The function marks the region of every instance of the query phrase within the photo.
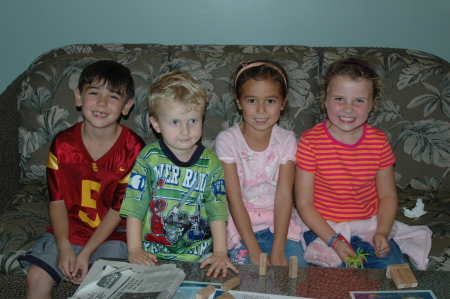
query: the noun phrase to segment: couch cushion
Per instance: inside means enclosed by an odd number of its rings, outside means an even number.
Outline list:
[[[2,170],[7,170],[0,173],[0,202],[0,214],[9,203],[17,191],[19,185],[20,171],[19,167],[18,138],[17,129],[19,126],[19,114],[17,110],[17,103],[15,100],[20,91],[21,84],[26,75],[22,74],[0,95],[0,111],[2,111],[2,116],[0,119],[0,134],[1,138],[0,145],[0,151],[2,154]]]

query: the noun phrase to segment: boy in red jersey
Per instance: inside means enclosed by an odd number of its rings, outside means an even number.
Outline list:
[[[120,116],[128,114],[134,103],[134,83],[129,69],[114,61],[102,60],[88,65],[80,75],[78,86],[74,91],[76,105],[81,108],[85,120],[59,133],[53,140],[48,157],[47,166],[47,180],[50,195],[49,214],[51,226],[47,228],[47,232],[35,246],[19,259],[22,266],[27,270],[27,298],[50,298],[53,286],[59,284],[63,277],[79,285],[87,273],[89,264],[101,257],[127,258],[125,222],[118,214],[134,161],[146,143],[135,133],[118,123]]]

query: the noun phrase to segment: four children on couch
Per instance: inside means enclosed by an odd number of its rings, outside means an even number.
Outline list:
[[[272,61],[254,61],[239,66],[233,78],[235,100],[243,120],[218,134],[214,153],[201,144],[203,118],[207,104],[207,94],[199,82],[187,73],[178,70],[162,75],[153,82],[148,95],[149,118],[154,131],[162,136],[158,141],[144,146],[142,139],[124,126],[118,124],[119,116],[128,114],[133,104],[134,86],[129,70],[118,63],[110,61],[97,61],[84,69],[75,92],[76,105],[82,108],[84,121],[60,133],[52,143],[47,164],[47,173],[50,195],[50,226],[47,234],[19,260],[27,270],[28,298],[51,298],[51,288],[65,278],[78,285],[84,278],[90,263],[101,257],[127,258],[133,264],[156,265],[159,259],[199,262],[201,268],[210,265],[206,275],[226,276],[229,269],[237,273],[236,263],[259,263],[260,253],[267,253],[271,265],[287,265],[288,256],[297,256],[300,266],[311,264],[334,267],[346,267],[347,257],[364,259],[355,253],[359,249],[368,254],[364,268],[384,268],[388,265],[404,263],[403,253],[408,254],[420,270],[425,268],[431,244],[431,233],[426,226],[412,227],[396,222],[397,198],[393,168],[395,157],[385,133],[366,124],[370,111],[381,96],[381,78],[368,63],[356,59],[346,59],[331,64],[327,70],[321,102],[328,118],[303,134],[298,142],[293,132],[276,125],[288,101],[289,79],[282,66]]]

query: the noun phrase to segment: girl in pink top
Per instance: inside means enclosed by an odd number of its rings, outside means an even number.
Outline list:
[[[288,265],[287,256],[297,256],[300,266],[307,266],[302,257],[303,249],[300,239],[300,231],[299,218],[296,210],[292,209],[295,166],[296,139],[294,133],[279,127],[277,123],[288,99],[288,82],[286,74],[281,66],[271,61],[257,61],[239,66],[235,78],[235,98],[238,108],[242,113],[242,122],[220,132],[216,140],[216,152],[223,165],[230,216],[228,226],[228,252],[232,262],[258,264],[261,252],[267,253],[271,265]]]
[[[395,160],[392,149],[384,133],[366,124],[367,119],[375,101],[380,98],[381,86],[380,78],[373,68],[363,61],[352,59],[348,59],[332,63],[326,73],[323,103],[328,119],[303,133],[300,139],[296,156],[295,198],[297,210],[310,231],[304,230],[303,238],[307,246],[304,257],[305,261],[324,266],[341,266],[347,262],[347,256],[357,258],[355,251],[359,248],[370,255],[366,257],[369,261],[363,265],[367,268],[385,268],[390,264],[400,264],[404,262],[400,248],[394,240],[398,226],[395,222],[398,202],[393,167]],[[428,246],[424,246],[422,256],[427,257]],[[424,229],[424,243],[429,236]],[[363,224],[366,229],[362,230]]]

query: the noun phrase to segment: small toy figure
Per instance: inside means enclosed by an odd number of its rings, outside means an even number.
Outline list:
[[[361,256],[366,263],[367,261],[366,256],[370,255],[367,253],[363,253],[363,250],[360,248],[358,248],[356,252],[357,253],[357,257],[355,258],[353,258],[348,255],[347,258],[346,268],[350,267],[349,266],[349,265],[353,265],[353,268],[358,268],[359,265],[362,268],[364,268],[363,261],[361,260]]]

